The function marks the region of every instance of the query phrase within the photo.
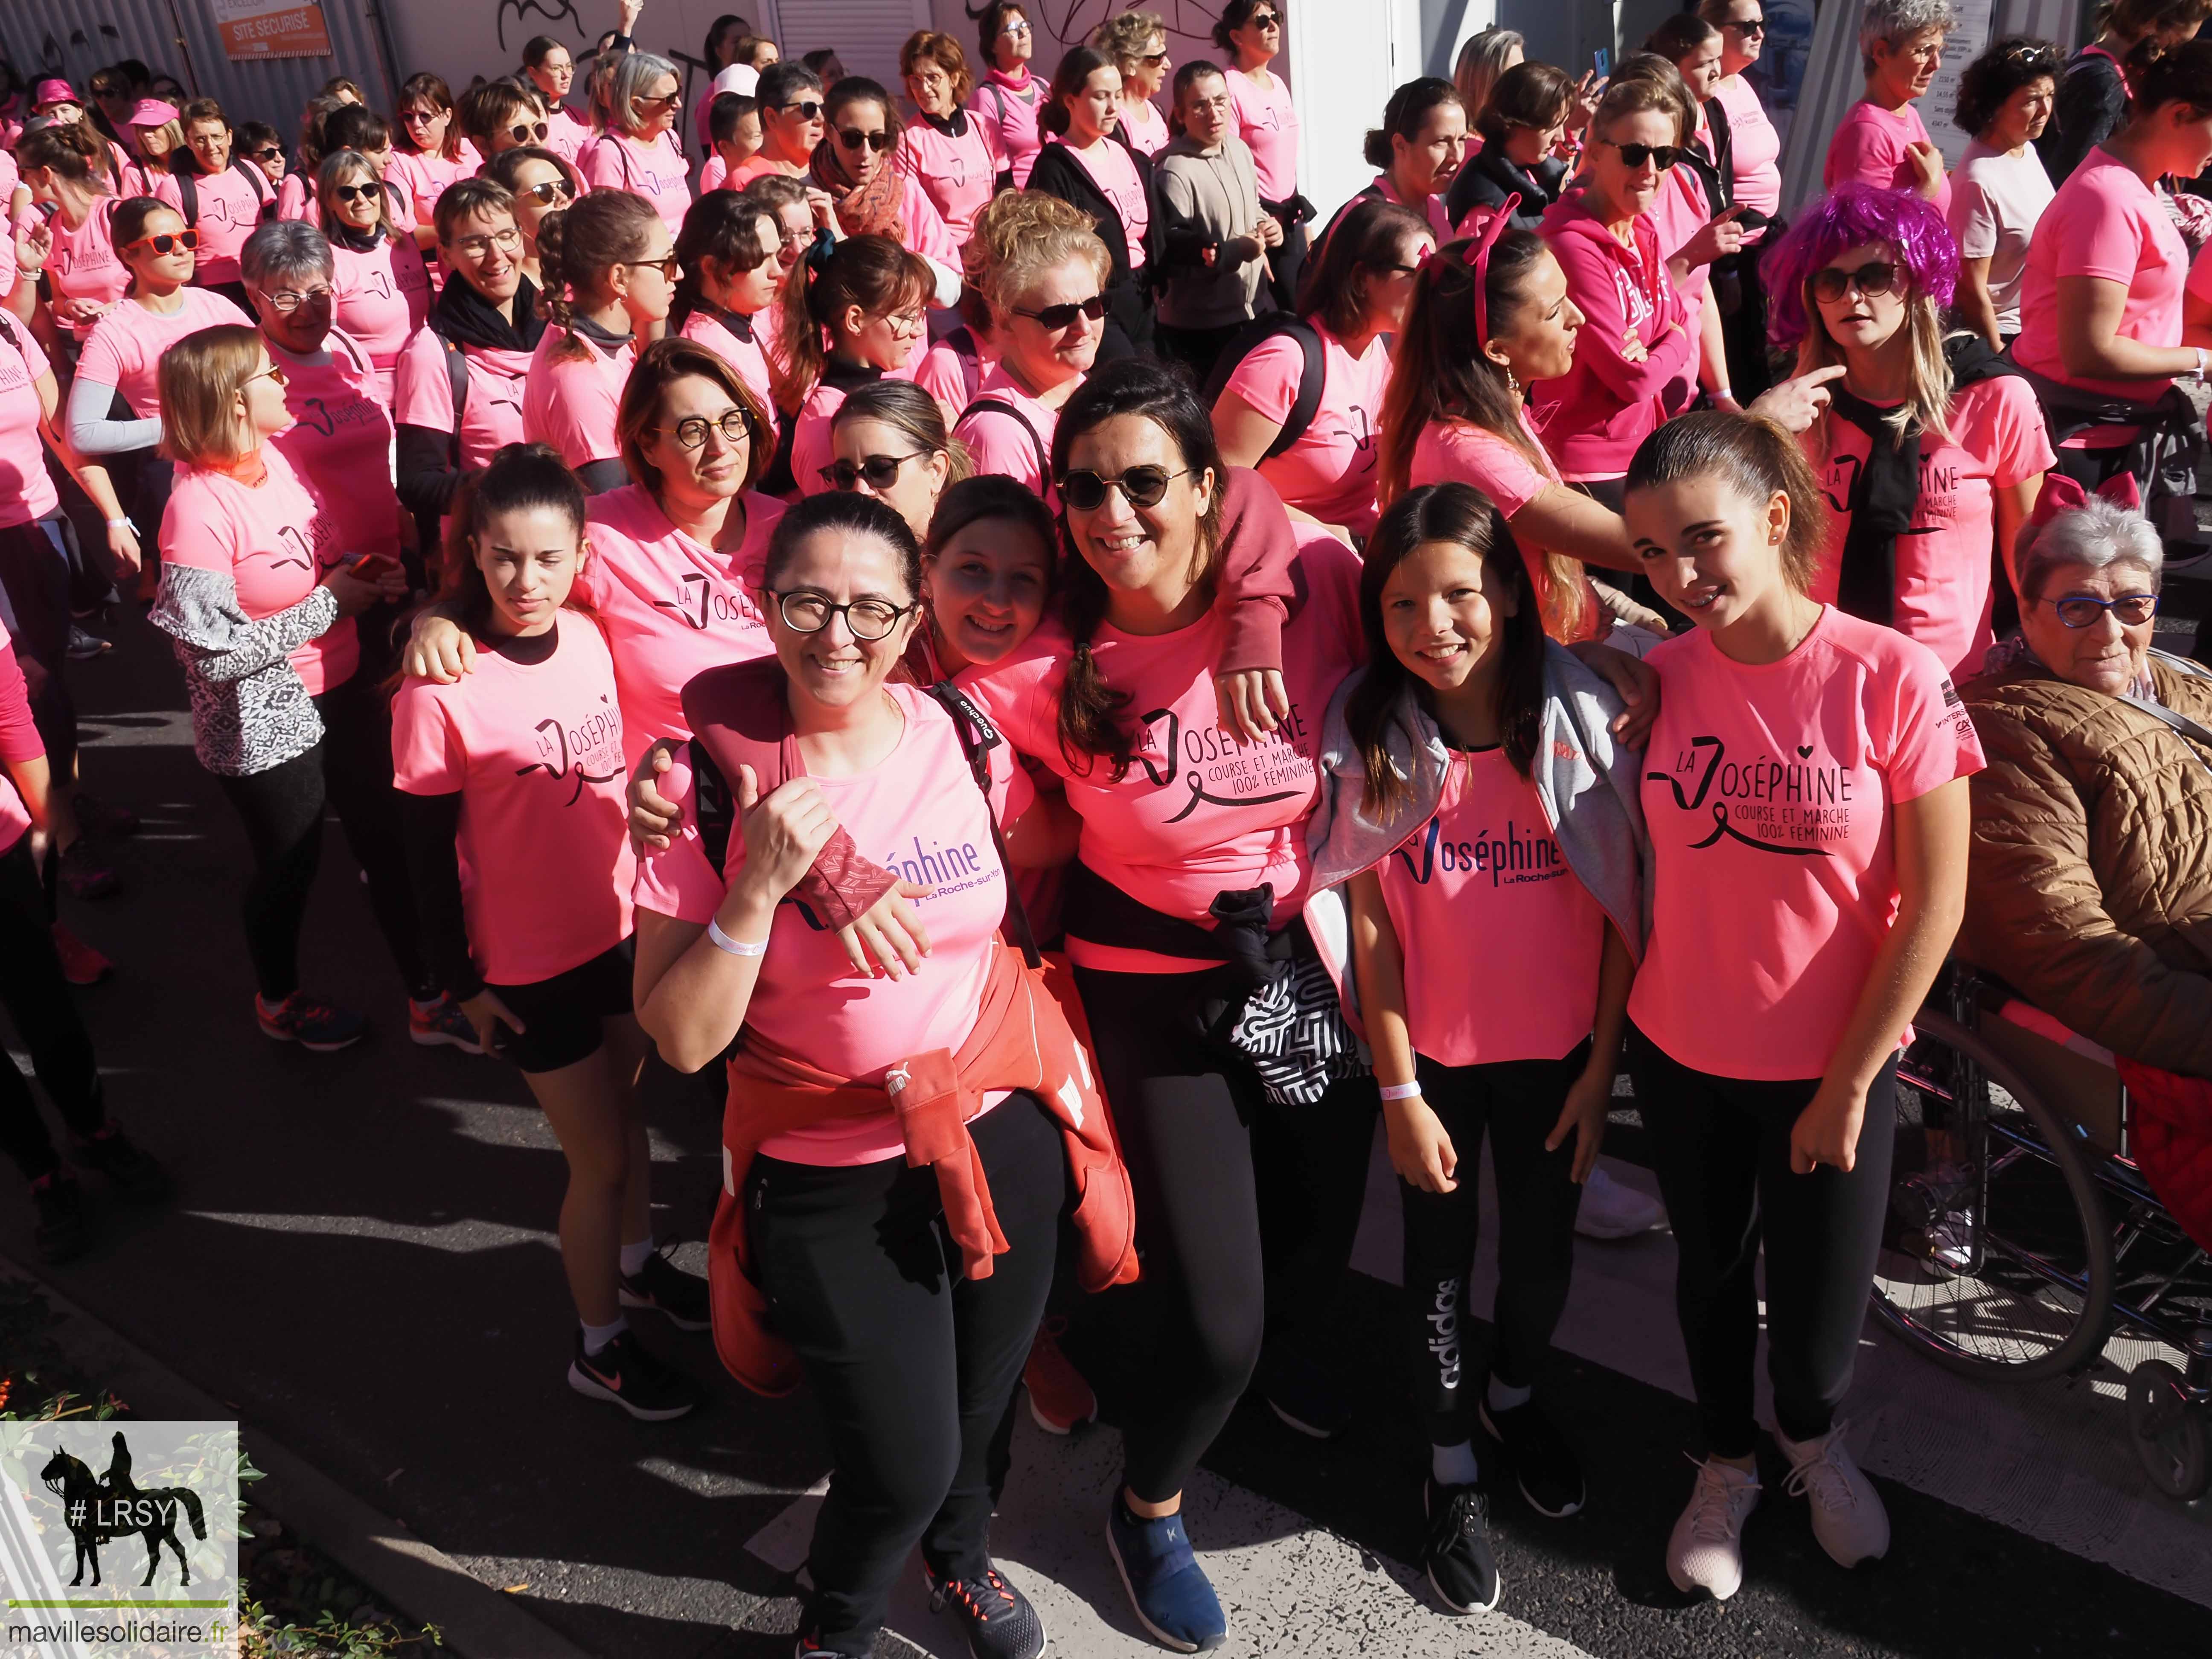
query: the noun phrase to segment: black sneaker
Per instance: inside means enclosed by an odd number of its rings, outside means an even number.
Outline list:
[[[1577,1514],[1587,1499],[1583,1472],[1574,1450],[1534,1398],[1510,1410],[1492,1410],[1485,1398],[1479,1411],[1484,1429],[1499,1443],[1525,1500],[1538,1512],[1553,1519]]]
[[[655,1252],[635,1275],[622,1274],[619,1300],[623,1307],[656,1309],[679,1329],[702,1332],[711,1328],[709,1294],[706,1279],[678,1268],[663,1253]]]
[[[931,1612],[951,1611],[962,1625],[973,1659],[1039,1659],[1048,1644],[1044,1625],[1032,1604],[994,1568],[987,1568],[981,1575],[964,1580],[942,1579],[925,1567],[925,1577],[931,1591]]]
[[[1424,1498],[1429,1528],[1423,1552],[1423,1565],[1433,1593],[1446,1609],[1460,1615],[1495,1608],[1503,1588],[1487,1535],[1488,1498],[1474,1485],[1441,1486],[1431,1478],[1425,1480]]]
[[[641,1420],[662,1421],[686,1416],[702,1402],[704,1392],[694,1380],[665,1364],[637,1342],[634,1334],[625,1329],[593,1356],[585,1354],[581,1331],[575,1334],[574,1357],[567,1376],[571,1387],[586,1397],[609,1401]]]
[[[116,1126],[110,1124],[89,1139],[78,1142],[73,1151],[73,1162],[103,1174],[127,1200],[139,1203],[155,1203],[168,1196],[173,1186],[168,1175],[156,1161],[130,1141]]]
[[[83,1253],[91,1239],[80,1185],[67,1171],[57,1170],[31,1183],[35,1206],[34,1243],[43,1262],[58,1265]]]

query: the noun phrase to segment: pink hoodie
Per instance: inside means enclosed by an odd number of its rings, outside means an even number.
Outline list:
[[[1691,313],[1669,277],[1650,216],[1639,215],[1634,225],[1639,258],[1632,254],[1583,204],[1578,191],[1555,203],[1543,216],[1540,233],[1564,269],[1571,298],[1585,316],[1569,374],[1531,386],[1533,411],[1564,478],[1573,481],[1611,479],[1624,476],[1637,447],[1664,420],[1685,409],[1693,395],[1698,341]],[[1632,362],[1622,356],[1622,342],[1632,327],[1648,351],[1643,362]]]

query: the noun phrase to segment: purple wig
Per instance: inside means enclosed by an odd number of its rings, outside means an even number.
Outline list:
[[[1916,192],[1848,182],[1806,210],[1785,235],[1760,261],[1760,276],[1770,296],[1769,335],[1775,345],[1795,349],[1812,328],[1803,292],[1808,277],[1844,252],[1871,243],[1885,243],[1895,247],[1917,294],[1929,297],[1940,311],[1951,304],[1960,269],[1957,245],[1940,210]]]

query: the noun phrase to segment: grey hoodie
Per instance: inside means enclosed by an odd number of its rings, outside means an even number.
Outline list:
[[[1639,962],[1650,921],[1653,854],[1640,808],[1642,753],[1617,744],[1609,726],[1624,706],[1612,689],[1568,651],[1547,641],[1538,743],[1532,779],[1540,804],[1569,867],[1613,921],[1634,957]],[[1321,792],[1306,826],[1313,905],[1324,910],[1321,926],[1334,933],[1335,919],[1326,913],[1343,902],[1339,885],[1380,862],[1434,815],[1451,760],[1437,727],[1407,688],[1395,711],[1387,744],[1395,769],[1412,784],[1412,798],[1387,824],[1374,823],[1362,811],[1365,769],[1345,719],[1348,698],[1368,671],[1363,667],[1347,678],[1331,701],[1323,724]]]

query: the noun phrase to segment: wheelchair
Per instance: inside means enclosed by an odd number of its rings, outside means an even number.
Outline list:
[[[1871,1302],[1880,1323],[1936,1364],[1971,1378],[2023,1382],[2083,1376],[2100,1365],[2126,1371],[2128,1424],[2145,1472],[2158,1491],[2186,1504],[2212,1487],[2212,1258],[2176,1224],[2130,1158],[2130,1102],[2112,1055],[2015,996],[1993,975],[1953,962],[1913,1024],[1916,1036],[1897,1070],[1895,1164],[1891,1202]]]

